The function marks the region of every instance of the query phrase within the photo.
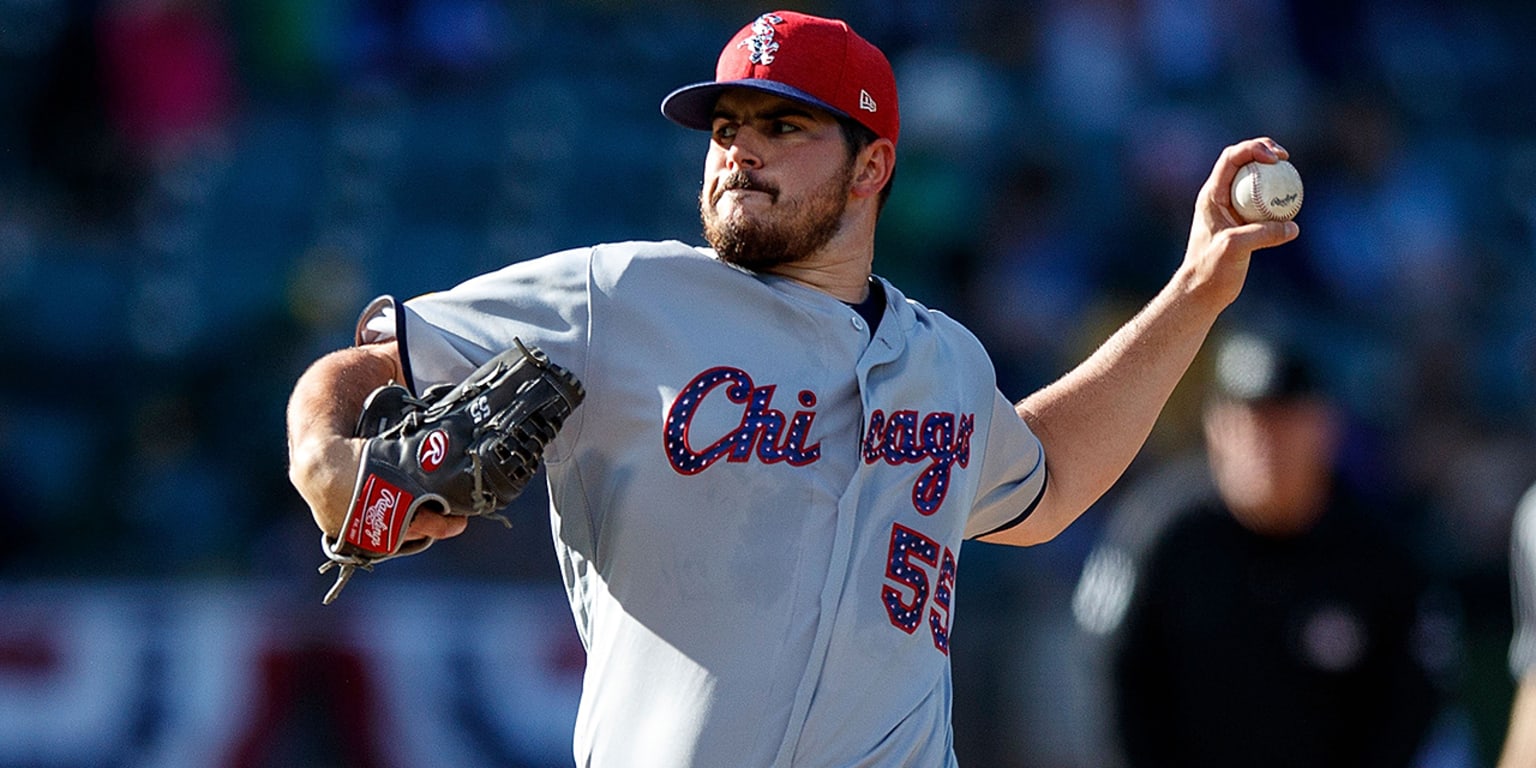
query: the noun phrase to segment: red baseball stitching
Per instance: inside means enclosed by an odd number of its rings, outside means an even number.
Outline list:
[[[1253,163],[1251,194],[1258,211],[1263,220],[1272,220],[1273,216],[1261,192],[1261,172],[1264,165],[1257,163]]]

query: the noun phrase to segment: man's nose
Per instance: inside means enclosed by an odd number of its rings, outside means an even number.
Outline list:
[[[760,145],[762,137],[750,128],[742,128],[737,133],[726,152],[727,165],[732,168],[757,169],[762,167],[763,161]]]

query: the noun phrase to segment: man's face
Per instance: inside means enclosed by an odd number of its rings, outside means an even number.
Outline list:
[[[723,260],[758,272],[805,259],[825,246],[839,231],[849,199],[854,167],[836,119],[827,113],[780,97],[745,89],[724,92],[717,103],[699,205],[706,238]]]
[[[1248,404],[1226,401],[1211,403],[1205,413],[1205,430],[1214,479],[1227,505],[1248,527],[1274,534],[1296,533],[1309,528],[1322,511],[1328,492],[1339,429],[1333,409],[1321,401],[1298,399]]]

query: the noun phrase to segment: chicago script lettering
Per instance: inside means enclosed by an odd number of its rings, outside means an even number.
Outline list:
[[[820,442],[805,445],[815,414],[811,410],[801,410],[786,418],[784,412],[771,407],[777,385],[757,386],[747,372],[735,367],[716,367],[703,372],[690,381],[678,394],[670,407],[664,430],[664,446],[668,460],[675,471],[685,475],[697,474],[722,459],[732,462],[746,462],[754,457],[766,464],[785,462],[793,466],[807,465],[820,457]],[[736,426],[704,447],[696,449],[691,429],[701,404],[708,398],[723,395],[728,402],[743,406],[741,419]],[[817,398],[814,392],[803,390],[798,393],[798,404],[807,409],[815,407]]]
[[[939,509],[947,495],[953,466],[966,467],[969,461],[971,439],[975,423],[974,414],[963,414],[957,418],[953,413],[933,412],[921,417],[916,410],[897,410],[888,415],[878,408],[871,415],[862,448],[864,462],[869,465],[882,460],[891,466],[929,461],[930,465],[919,475],[913,486],[911,498],[916,511],[930,516]]]

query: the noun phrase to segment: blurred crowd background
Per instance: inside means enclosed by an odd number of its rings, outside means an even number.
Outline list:
[[[706,138],[662,119],[657,104],[672,87],[710,78],[720,45],[767,6],[697,0],[516,2],[489,0],[0,0],[0,382],[0,709],[38,713],[48,676],[78,673],[83,697],[118,689],[111,664],[70,654],[78,630],[110,646],[114,609],[148,655],[135,684],[187,692],[162,670],[187,648],[279,637],[261,658],[268,691],[327,678],[282,671],[347,668],[372,657],[332,646],[340,624],[388,627],[403,605],[432,607],[465,593],[559,608],[563,599],[538,492],[519,501],[512,533],[493,525],[356,581],[335,612],[313,611],[328,583],[307,511],[286,481],[283,415],[289,388],[310,360],[350,342],[356,312],[375,294],[414,295],[547,251],[611,240],[675,238],[699,243],[696,200]],[[1019,398],[1065,371],[1151,296],[1180,262],[1195,194],[1223,145],[1265,134],[1287,146],[1307,185],[1300,241],[1257,257],[1245,294],[1217,328],[1254,324],[1299,338],[1329,375],[1351,416],[1343,478],[1413,542],[1457,600],[1463,626],[1449,727],[1463,745],[1459,765],[1491,765],[1508,711],[1508,523],[1517,496],[1536,476],[1536,5],[1516,0],[827,0],[793,7],[845,18],[892,57],[902,95],[900,174],[879,235],[876,269],[917,299],[964,320],[992,350],[1004,392]],[[958,585],[956,747],[969,766],[1073,766],[1074,740],[1069,596],[1104,517],[1097,508],[1055,543],[1023,551],[968,545]],[[324,746],[357,723],[313,707],[273,711],[231,764],[350,765]],[[0,765],[150,765],[127,745],[155,737],[157,710],[99,747],[39,727],[0,739]],[[1176,394],[1131,478],[1198,449],[1204,360]],[[253,628],[230,634],[215,610],[179,636],[160,618],[224,600]],[[568,694],[575,668],[566,637],[552,663]],[[454,631],[492,621],[464,601]],[[518,653],[512,646],[463,650],[463,659]],[[557,631],[570,630],[568,615],[544,612]],[[401,583],[433,586],[388,600]]]

